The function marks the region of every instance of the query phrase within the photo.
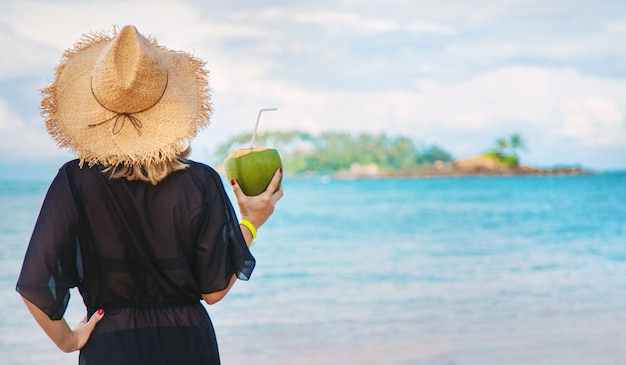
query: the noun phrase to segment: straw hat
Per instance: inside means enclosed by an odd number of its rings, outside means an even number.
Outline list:
[[[56,71],[56,79],[43,90],[42,111],[48,131],[60,147],[68,148],[79,156],[81,163],[111,165],[130,164],[151,165],[175,158],[179,152],[184,151],[200,129],[208,125],[211,108],[209,100],[208,72],[201,61],[186,53],[171,51],[161,46],[152,38],[141,35],[134,26],[125,26],[119,31],[114,27],[112,34],[99,33],[84,36],[72,49],[66,50]]]

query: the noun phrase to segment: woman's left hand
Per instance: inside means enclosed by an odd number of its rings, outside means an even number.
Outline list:
[[[273,177],[265,191],[259,195],[255,196],[246,196],[239,184],[235,179],[231,179],[231,183],[239,208],[241,214],[241,218],[247,220],[252,223],[255,228],[259,229],[273,213],[277,201],[281,199],[283,195],[283,186],[278,187],[282,173],[282,167],[275,172]]]
[[[104,316],[104,310],[100,309],[93,314],[88,321],[86,315],[74,329],[70,329],[67,323],[64,319],[58,320],[53,320],[49,318],[47,314],[26,298],[21,297],[35,320],[54,343],[63,351],[68,353],[79,350],[84,347],[92,333],[96,325]]]

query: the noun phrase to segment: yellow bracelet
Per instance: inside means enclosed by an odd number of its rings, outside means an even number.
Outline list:
[[[240,221],[240,224],[246,226],[249,230],[252,236],[253,241],[255,239],[257,234],[256,229],[253,224],[249,221],[244,219]]]

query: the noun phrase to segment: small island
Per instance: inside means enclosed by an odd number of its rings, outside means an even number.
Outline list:
[[[436,145],[418,145],[406,136],[388,136],[383,133],[376,135],[365,133],[355,135],[344,132],[327,132],[317,135],[299,131],[277,132],[256,135],[256,146],[270,146],[279,149],[285,171],[291,174],[309,175],[314,174],[325,174],[341,179],[396,177],[483,176],[536,175],[577,175],[590,173],[581,167],[558,167],[547,169],[520,164],[518,151],[526,148],[524,140],[518,133],[496,140],[494,146],[485,152],[469,158],[455,159],[444,149]],[[232,150],[246,146],[252,137],[249,132],[232,137],[216,149],[217,158],[224,158]]]

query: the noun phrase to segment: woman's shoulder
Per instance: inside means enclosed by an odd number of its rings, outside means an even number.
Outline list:
[[[103,168],[101,165],[90,165],[86,163],[82,163],[79,159],[75,159],[66,162],[60,167],[57,174],[57,178],[60,178],[73,181],[79,185],[83,182],[92,183],[94,179],[98,179],[98,175],[100,175]]]
[[[78,159],[74,159],[64,163],[59,169],[59,172],[63,172],[71,174],[79,174],[88,171],[96,170],[99,171],[99,165],[95,165],[91,166],[85,163],[83,163]]]
[[[64,163],[59,169],[59,170],[64,171],[71,171],[78,170],[82,167],[81,166],[79,159],[74,159]]]
[[[187,160],[188,167],[189,168],[185,169],[192,179],[199,182],[209,183],[212,185],[223,186],[222,176],[212,167],[204,163],[199,162],[191,160]]]
[[[81,173],[81,165],[79,159],[74,159],[64,163],[59,167],[56,176],[54,180],[65,179],[76,176],[76,175]]]
[[[213,177],[219,177],[219,173],[212,167],[204,163],[199,162],[191,160],[187,160],[186,162],[189,166],[188,168],[192,173],[209,175]]]

